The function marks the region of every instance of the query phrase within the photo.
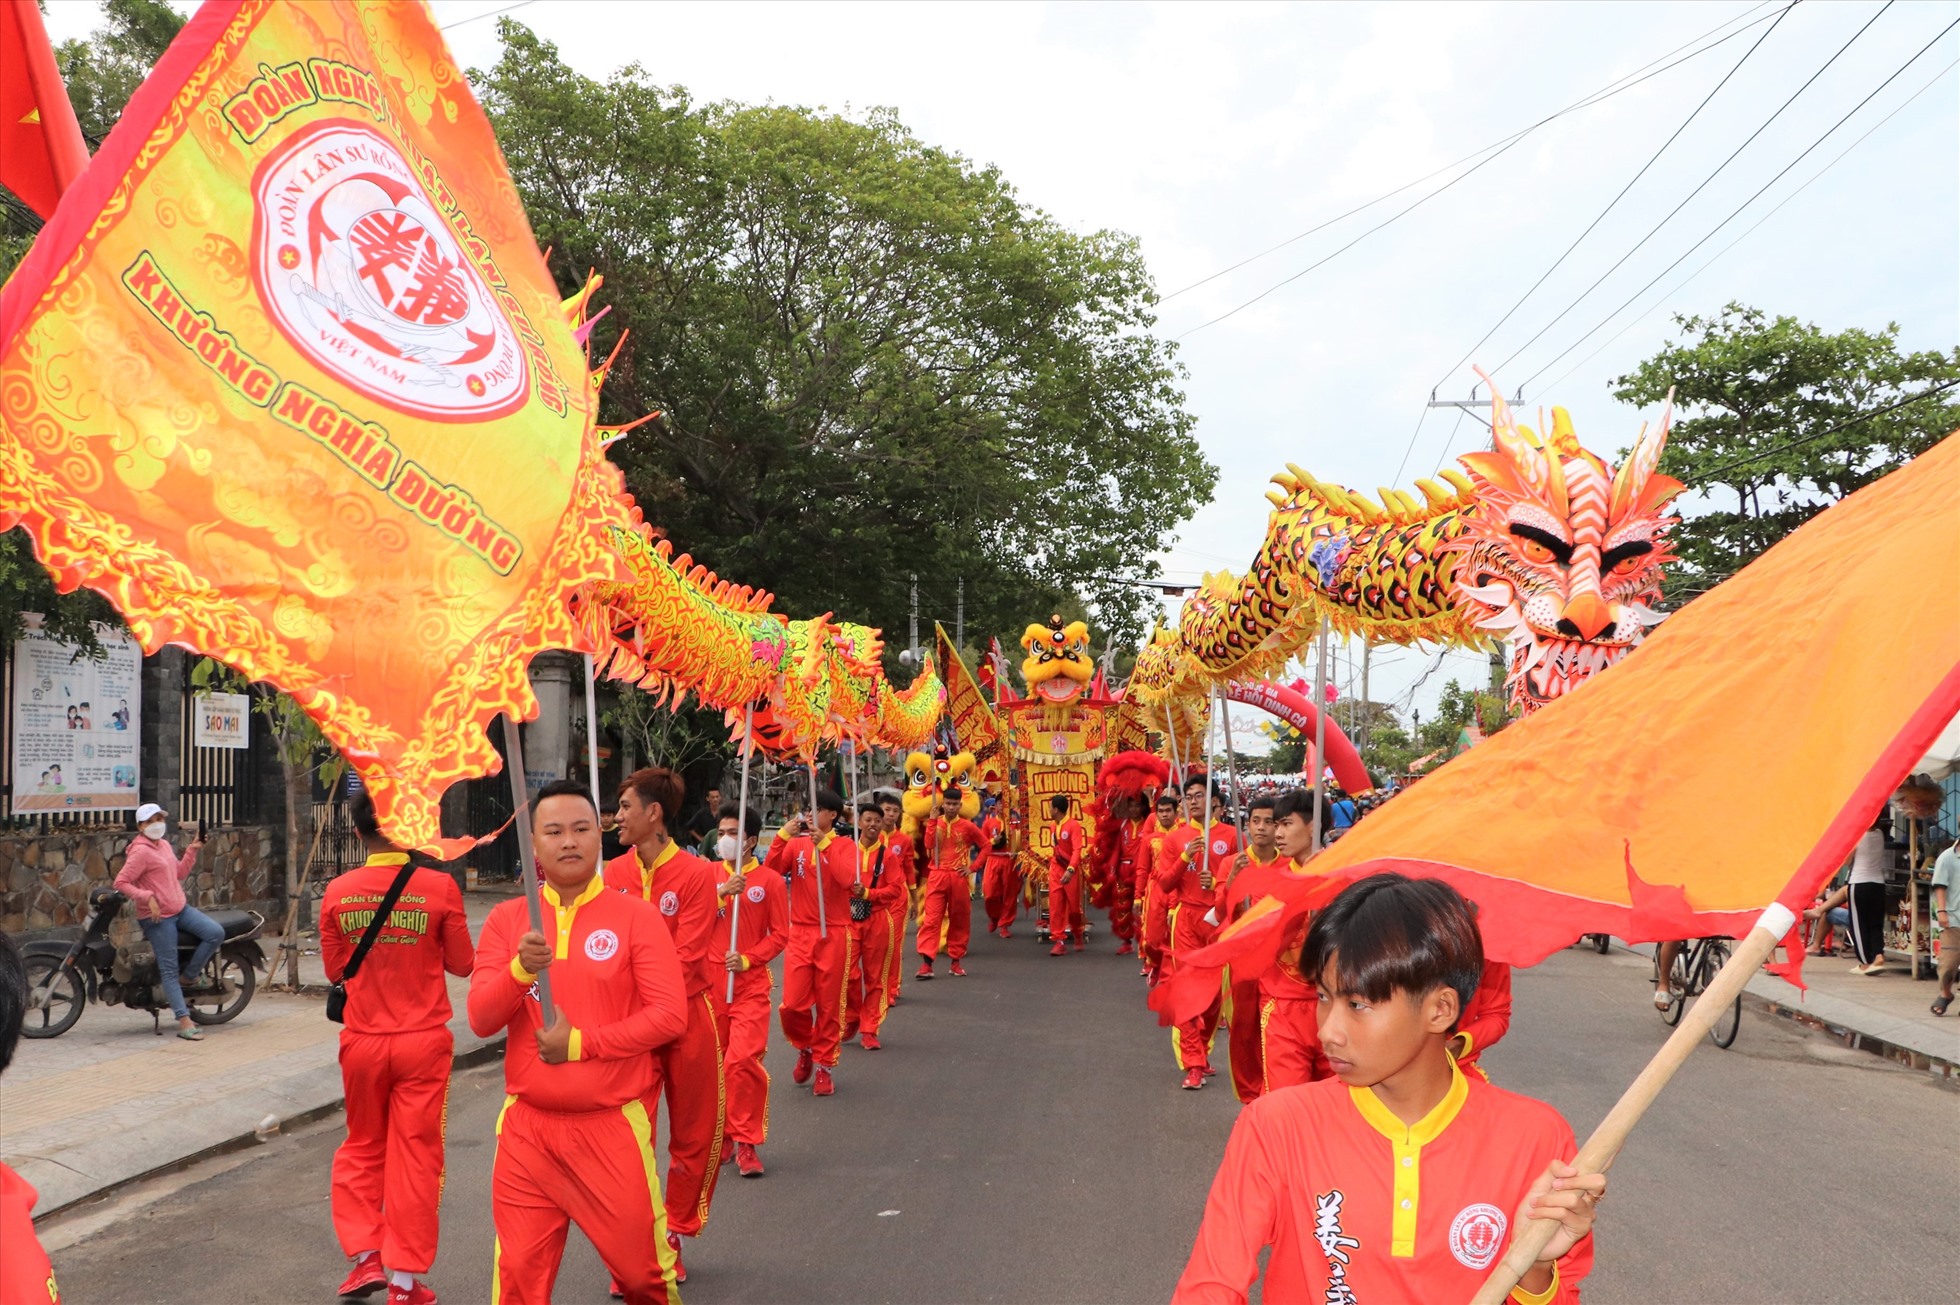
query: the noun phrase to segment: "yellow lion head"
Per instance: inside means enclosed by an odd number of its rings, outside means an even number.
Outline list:
[[[1030,624],[1020,642],[1029,655],[1022,664],[1022,672],[1030,694],[1052,703],[1066,703],[1074,701],[1093,677],[1093,664],[1088,655],[1089,639],[1086,625],[1079,621],[1064,624],[1061,615],[1051,615],[1047,625]]]
[[[930,754],[915,751],[908,755],[906,761],[906,787],[901,799],[905,831],[915,837],[922,831],[924,822],[935,810],[942,799],[957,800],[961,817],[973,820],[980,811],[980,799],[975,784],[975,758],[971,752],[952,753],[942,743]]]

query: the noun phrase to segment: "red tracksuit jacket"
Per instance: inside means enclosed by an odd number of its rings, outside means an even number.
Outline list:
[[[461,894],[449,874],[419,866],[411,875],[390,916],[348,988],[344,1027],[358,1034],[396,1034],[446,1026],[453,1014],[444,973],[470,974],[474,956]],[[406,858],[402,861],[370,861],[333,879],[320,906],[320,953],[328,979],[339,983],[354,949]]]
[[[783,876],[788,886],[791,928],[816,930],[819,924],[817,877],[819,862],[823,879],[823,921],[830,930],[850,925],[849,896],[856,879],[856,843],[832,833],[817,840],[806,834],[792,839],[777,839],[769,849],[763,866]]]
[[[687,997],[692,998],[716,985],[716,975],[725,974],[722,961],[726,951],[724,936],[717,944],[715,924],[720,906],[716,889],[719,879],[715,866],[670,841],[649,869],[635,847],[606,863],[603,871],[606,887],[650,902],[667,923],[686,977]]]
[[[648,1053],[685,1032],[688,1016],[685,982],[672,938],[657,910],[637,897],[609,891],[597,873],[575,900],[561,904],[551,884],[541,886],[545,937],[554,943],[554,962],[549,968],[555,1005],[574,1027],[571,1060],[554,1066],[542,1062],[534,1036],[541,1024],[534,976],[522,971],[517,959],[517,941],[530,928],[526,901],[518,897],[500,904],[489,915],[478,947],[468,1001],[469,1025],[480,1037],[508,1029],[505,1059],[507,1091],[539,1110],[583,1112],[614,1108],[644,1097],[653,1085],[655,1061]]]
[[[747,872],[739,918],[736,923],[736,944],[733,949],[744,958],[748,970],[766,966],[784,950],[788,939],[789,919],[786,891],[782,878],[774,874],[760,873],[762,866],[752,859],[745,868]],[[716,935],[722,945],[721,956],[727,955],[728,914],[735,906],[732,898],[724,902]],[[722,882],[730,877],[730,866],[725,861],[717,866]]]

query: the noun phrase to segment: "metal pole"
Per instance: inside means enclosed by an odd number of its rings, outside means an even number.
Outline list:
[[[1360,721],[1359,730],[1360,738],[1357,743],[1357,749],[1366,747],[1369,739],[1372,713],[1369,707],[1369,671],[1372,642],[1364,637],[1361,667],[1361,694],[1363,715]]]
[[[1314,798],[1313,811],[1312,850],[1317,853],[1322,847],[1322,824],[1325,799],[1325,786],[1323,779],[1325,768],[1325,726],[1327,705],[1325,693],[1328,665],[1327,643],[1330,626],[1329,619],[1323,615],[1317,646],[1315,697],[1316,716],[1313,767]]]
[[[1203,847],[1203,875],[1209,877],[1211,873],[1211,831],[1213,820],[1212,810],[1214,785],[1213,776],[1214,772],[1211,721],[1207,715],[1204,734],[1205,767],[1204,814],[1199,836]],[[1211,692],[1214,707],[1218,691],[1214,686]],[[1206,891],[1216,886],[1214,880]]]
[[[908,634],[908,650],[913,654],[915,668],[919,663],[918,598],[917,573],[910,573],[910,612]]]
[[[1241,850],[1245,850],[1246,840],[1246,820],[1245,803],[1238,776],[1229,702],[1222,694],[1218,694],[1216,700],[1221,704],[1228,761],[1228,766],[1234,797],[1235,823],[1241,845]]]
[[[823,872],[821,860],[822,850],[818,843],[816,822],[817,796],[816,756],[814,750],[809,760],[809,836],[812,844],[813,870],[815,877],[819,922],[820,938],[827,938],[827,921],[824,905]]]
[[[753,703],[745,707],[738,801],[737,848],[733,866],[734,872],[741,872],[743,861],[743,848],[746,841],[746,815],[748,800],[750,761],[752,751],[752,739]],[[732,908],[728,951],[733,952],[738,950],[739,917],[743,893],[736,893]],[[728,977],[728,1002],[734,1001],[736,974],[730,970]]]
[[[596,710],[596,677],[594,656],[587,653],[584,657],[586,721],[588,738],[588,764],[591,793],[595,811],[601,810],[598,752],[598,722]]]
[[[964,581],[962,577],[957,580],[956,597],[956,646],[964,650]]]
[[[515,814],[514,821],[518,837],[522,882],[529,910],[529,919],[532,931],[543,934],[544,930],[531,824],[526,811],[528,796],[519,726],[509,715],[502,716],[506,756]],[[555,1020],[549,973],[546,969],[537,975],[541,1028],[549,1028]]]
[[[1172,783],[1181,786],[1183,778],[1181,760],[1173,720],[1172,704],[1168,699],[1163,705],[1165,717],[1166,737],[1171,753]]]

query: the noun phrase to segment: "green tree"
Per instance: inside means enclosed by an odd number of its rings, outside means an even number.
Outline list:
[[[1143,591],[1094,577],[1141,574],[1216,482],[1192,437],[1171,345],[1151,333],[1156,294],[1134,240],[1111,232],[1073,233],[1021,201],[1001,173],[920,141],[887,109],[855,117],[799,108],[696,104],[683,88],[657,86],[635,65],[597,83],[568,69],[553,46],[506,18],[499,63],[471,78],[491,116],[537,235],[569,293],[592,268],[606,277],[595,353],[632,331],[603,397],[610,421],[666,411],[665,429],[643,428],[612,448],[647,516],[723,575],[770,589],[796,615],[829,610],[897,632],[905,628],[908,576],[916,572],[929,613],[950,615],[963,578],[968,631],[1013,631],[1075,596],[1095,602],[1104,628],[1132,641],[1142,633]]]
[[[1820,510],[1919,455],[1960,424],[1960,401],[1951,393],[1861,421],[1854,419],[1960,377],[1960,350],[1905,353],[1898,349],[1896,323],[1875,333],[1854,327],[1832,334],[1786,315],[1770,319],[1762,311],[1731,302],[1715,317],[1676,316],[1683,337],[1616,381],[1615,398],[1645,407],[1660,403],[1671,386],[1681,415],[1670,433],[1660,468],[1691,487],[1673,537],[1682,562],[1668,577],[1669,598],[1690,599],[1728,577]]]

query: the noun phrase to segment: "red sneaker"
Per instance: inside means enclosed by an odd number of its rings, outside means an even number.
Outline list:
[[[828,1067],[818,1066],[815,1071],[815,1076],[812,1090],[814,1096],[827,1097],[834,1094],[834,1085],[832,1072]]]
[[[1066,955],[1067,947],[1066,938],[1058,936],[1049,952],[1050,957]]]
[[[754,1143],[738,1143],[735,1152],[738,1171],[741,1177],[750,1178],[762,1176],[765,1171]]]
[[[410,1287],[404,1288],[391,1283],[388,1293],[388,1305],[439,1305],[436,1293],[424,1283],[418,1280],[412,1282]]]
[[[922,964],[914,977],[920,981],[928,981],[934,978],[933,960],[927,959]]]
[[[1131,942],[1126,940],[1122,942],[1117,950],[1116,955],[1128,955],[1133,954],[1133,946]]]
[[[687,1281],[687,1273],[682,1258],[681,1236],[670,1231],[666,1235],[667,1244],[672,1254],[676,1283],[683,1283]]]
[[[876,1051],[881,1050],[881,1043],[877,1034],[866,1033],[861,1036],[860,1045],[865,1051]]]
[[[841,1036],[841,1041],[847,1043],[857,1037],[859,1030],[859,1025],[855,1020],[847,1024]]]
[[[1194,1067],[1186,1071],[1182,1084],[1184,1090],[1195,1090],[1202,1089],[1205,1085],[1205,1071],[1200,1067]]]
[[[1085,950],[1086,945],[1086,939],[1079,937],[1074,941],[1074,950],[1079,951]]]
[[[808,1048],[799,1051],[792,1075],[793,1083],[800,1085],[810,1081],[814,1064],[813,1054]]]
[[[350,1273],[340,1286],[338,1295],[342,1297],[366,1297],[388,1286],[389,1280],[380,1260],[378,1251],[368,1251],[354,1260]]]
[[[1012,935],[1008,927],[1003,926],[999,931],[999,936],[1004,939],[1011,939]]]
[[[966,977],[966,971],[961,960],[956,959],[951,962],[950,969],[950,975],[957,977]]]

